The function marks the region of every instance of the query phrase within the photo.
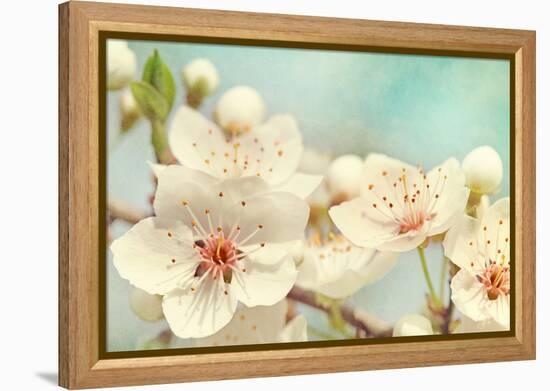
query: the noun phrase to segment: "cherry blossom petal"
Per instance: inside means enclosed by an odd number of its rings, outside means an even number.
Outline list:
[[[408,175],[417,175],[418,169],[411,165],[396,159],[391,158],[385,155],[373,153],[368,155],[365,161],[363,173],[363,179],[361,189],[361,194],[366,195],[371,194],[370,184],[376,188],[380,189],[382,193],[392,194],[393,192],[392,188],[394,183],[399,182],[399,178],[405,173]]]
[[[421,186],[422,180],[421,170],[408,164],[381,154],[370,154],[365,161],[361,186],[361,196],[370,207],[367,211],[371,212],[372,218],[383,217],[389,222],[391,222],[396,226],[398,231],[401,224],[402,217],[409,212],[410,206],[404,201],[404,197],[410,197],[413,187]]]
[[[487,257],[494,261],[504,261],[509,263],[510,239],[510,198],[502,198],[497,201],[487,209],[481,221],[481,225],[482,229],[480,229],[477,237],[479,246]]]
[[[232,277],[231,285],[239,301],[250,307],[261,305],[272,305],[285,297],[295,283],[297,272],[292,257],[286,256],[281,263],[271,265],[258,263],[249,258],[245,258],[238,263],[237,267],[234,271]]]
[[[480,221],[464,214],[457,222],[455,226],[450,229],[446,234],[443,244],[445,255],[455,264],[461,268],[476,273],[484,270],[484,263],[480,264],[477,259],[478,253],[477,233],[480,228]]]
[[[285,326],[285,320],[287,309],[287,305],[286,300],[282,300],[272,306],[258,306],[250,308],[242,306],[238,309],[230,322],[218,332],[211,336],[196,341],[196,346],[213,346],[254,344],[267,343],[276,343],[280,341],[280,336]]]
[[[271,192],[251,197],[243,198],[243,200],[235,203],[228,213],[233,215],[238,222],[241,229],[237,242],[241,245],[249,245],[270,242],[276,243],[290,241],[302,238],[304,230],[306,226],[309,215],[309,207],[305,201],[292,194],[284,192]]]
[[[218,178],[228,178],[257,176],[262,178],[271,185],[284,184],[296,170],[303,150],[302,140],[296,122],[291,115],[278,115],[274,116],[264,124],[257,127],[251,131],[240,135],[228,136],[196,110],[183,106],[177,113],[172,123],[169,136],[170,146],[173,153],[180,163],[191,168],[200,170]]]
[[[248,256],[256,262],[257,262],[269,265],[279,263],[284,260],[284,258],[291,254],[293,247],[297,241],[293,241],[289,242],[276,243],[268,242],[263,245],[263,246],[256,244],[238,247],[243,253],[252,254]]]
[[[459,311],[473,320],[477,322],[491,318],[485,309],[486,300],[488,302],[487,293],[482,284],[471,274],[465,270],[460,270],[453,278],[451,282],[451,298]]]
[[[232,179],[224,181],[210,176],[200,171],[177,165],[167,167],[159,173],[157,190],[154,205],[155,213],[159,216],[166,216],[183,221],[187,226],[191,227],[194,221],[202,226],[205,231],[209,231],[209,224],[207,210],[211,217],[211,223],[217,226],[221,216],[225,218],[225,227],[231,228],[235,221],[236,205],[249,198],[266,192],[270,189],[265,182],[258,178],[248,178]],[[230,215],[223,216],[226,212]]]
[[[380,253],[374,250],[352,246],[346,243],[339,243],[329,242],[323,246],[308,247],[305,251],[304,260],[300,265],[298,275],[297,284],[307,289],[315,291],[332,298],[343,298],[348,297],[364,286],[377,280],[393,267],[397,257],[397,253]],[[337,248],[342,246],[342,251]]]
[[[322,181],[324,177],[317,175],[309,175],[301,173],[294,173],[288,180],[282,184],[275,187],[274,191],[289,192],[303,199],[307,198],[309,196],[318,188]]]
[[[362,287],[366,285],[364,282],[364,278],[356,272],[349,270],[343,272],[338,280],[327,281],[323,283],[315,283],[308,287],[306,284],[298,284],[304,288],[318,292],[328,297],[336,299],[346,298],[352,295]]]
[[[160,174],[168,165],[161,164],[149,162],[148,163],[155,176],[157,179]]]
[[[226,138],[221,130],[213,123],[207,119],[199,112],[187,106],[183,105],[176,113],[169,128],[169,142],[172,153],[180,163],[190,168],[203,171],[214,176],[223,176],[223,166],[226,165],[223,154],[225,152],[232,152],[232,145],[227,143]]]
[[[357,246],[371,248],[376,248],[386,242],[395,238],[398,234],[398,228],[392,219],[382,214],[378,214],[376,210],[364,198],[360,197],[355,199],[330,208],[329,213],[332,220],[345,237]]]
[[[452,158],[446,161],[441,165],[431,170],[427,176],[427,181],[431,185],[429,194],[433,196],[430,202],[429,210],[430,214],[434,216],[431,222],[430,236],[438,234],[447,231],[459,217],[463,215],[467,203],[470,190],[465,186],[465,179],[459,163],[456,159]]]
[[[381,251],[376,251],[371,256],[368,262],[365,263],[363,267],[357,269],[357,272],[364,277],[363,282],[364,285],[370,284],[380,280],[395,266],[399,253],[395,252]]]
[[[488,300],[485,307],[487,312],[493,320],[506,330],[509,330],[510,326],[510,295],[499,295],[496,300]]]
[[[309,207],[305,201],[289,193],[283,192],[270,192],[267,184],[262,179],[254,177],[221,180],[215,179],[199,171],[188,169],[182,166],[171,166],[161,171],[154,206],[157,215],[178,219],[189,227],[196,226],[196,230],[201,232],[203,236],[216,232],[218,228],[225,233],[225,237],[233,236],[234,240],[239,247],[270,242],[284,242],[302,238],[309,214]]]
[[[238,139],[242,146],[244,155],[249,155],[249,174],[259,173],[267,182],[273,185],[280,184],[288,180],[296,170],[299,164],[303,150],[302,139],[296,122],[293,116],[289,115],[274,115],[267,122],[255,128],[251,131]]]
[[[411,231],[404,233],[399,234],[392,238],[375,247],[380,251],[399,252],[404,252],[412,250],[416,248],[425,241],[429,233],[429,224],[423,224],[418,231]]]
[[[492,332],[505,331],[509,329],[509,327],[504,327],[492,319],[488,319],[483,321],[474,321],[466,316],[462,316],[460,320],[459,326],[454,330],[454,334],[468,333],[485,332]]]
[[[319,277],[322,273],[320,269],[322,265],[320,261],[318,252],[313,252],[311,249],[307,248],[304,251],[303,261],[298,266],[297,282],[296,282],[299,286],[309,290],[313,290],[317,288],[318,284],[320,278]]]
[[[220,206],[215,191],[218,180],[200,171],[187,168],[183,166],[176,165],[172,165],[163,169],[158,175],[158,185],[153,207],[157,216],[180,220],[190,228],[194,220],[199,221],[203,227],[207,226],[207,217],[204,213],[205,210]],[[194,218],[189,211],[189,207],[196,215]]]
[[[200,260],[192,247],[193,243],[192,236],[190,229],[177,221],[152,217],[140,221],[121,237],[113,242],[111,246],[114,264],[121,277],[128,280],[132,284],[151,294],[164,294],[176,288],[181,283],[191,279]]]
[[[432,326],[431,321],[422,315],[414,314],[404,316],[397,321],[394,327],[393,335],[394,337],[407,336],[421,336],[430,335],[434,334]]]
[[[288,323],[280,334],[279,337],[280,342],[304,342],[308,340],[307,333],[307,322],[306,318],[302,315],[298,315],[288,322]]]
[[[206,278],[194,291],[188,290],[176,290],[172,291],[165,296],[163,302],[163,310],[167,321],[171,329],[175,335],[181,338],[196,338],[205,337],[213,334],[229,323],[232,318],[237,306],[237,300],[230,286],[226,286],[218,279]]]

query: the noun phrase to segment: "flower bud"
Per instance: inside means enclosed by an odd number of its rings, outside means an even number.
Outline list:
[[[135,123],[142,115],[138,105],[130,89],[125,89],[121,94],[119,103],[120,111],[121,131],[125,132],[131,128]]]
[[[231,134],[237,134],[249,131],[255,126],[261,123],[265,116],[265,105],[263,99],[255,89],[247,86],[236,86],[225,92],[219,100],[215,110],[215,118],[218,124],[227,132]]]
[[[501,159],[497,152],[490,146],[482,146],[471,151],[463,160],[462,166],[466,179],[466,184],[473,192],[481,194],[491,194],[497,191],[501,183],[503,176],[503,164]]]
[[[187,98],[188,104],[193,107],[198,107],[202,101],[203,98],[210,95],[215,91],[219,84],[219,76],[216,68],[212,62],[204,58],[197,58],[192,61],[182,68],[181,75],[185,86],[187,90]]]
[[[152,295],[132,285],[129,296],[130,305],[135,314],[141,319],[147,321],[152,322],[160,320],[164,317],[162,306],[162,296],[158,295]]]
[[[394,337],[405,336],[415,336],[430,335],[434,334],[432,326],[430,320],[425,317],[421,315],[415,314],[407,315],[400,318],[396,323],[394,327],[393,335]]]
[[[129,48],[126,41],[116,40],[108,40],[107,47],[107,88],[110,90],[118,90],[123,88],[131,82],[135,77],[137,69],[137,62],[135,53]]]
[[[327,177],[328,185],[333,203],[339,203],[357,197],[360,192],[360,184],[364,162],[361,158],[355,155],[343,155],[334,160],[329,167],[327,173]]]

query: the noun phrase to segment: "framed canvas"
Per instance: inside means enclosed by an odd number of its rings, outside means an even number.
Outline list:
[[[535,32],[529,31],[95,3],[72,1],[59,6],[59,384],[67,388],[83,388],[531,359],[535,359]]]

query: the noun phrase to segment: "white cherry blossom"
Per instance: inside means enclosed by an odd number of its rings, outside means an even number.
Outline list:
[[[177,165],[165,167],[159,174],[157,190],[154,203],[155,216],[142,220],[111,245],[115,267],[123,278],[149,293],[163,295],[163,312],[172,330],[180,338],[203,337],[214,334],[230,321],[239,302],[249,307],[260,305],[272,305],[284,298],[295,282],[296,271],[293,259],[288,253],[286,242],[302,238],[308,217],[308,207],[305,201],[287,192],[273,192],[261,178],[254,177],[220,180],[202,172]]]
[[[402,317],[397,321],[394,327],[393,334],[394,337],[407,336],[419,336],[432,335],[434,334],[433,330],[432,325],[429,319],[421,315],[417,314],[410,314]]]
[[[301,314],[295,317],[287,323],[286,321],[287,311],[287,301],[283,300],[272,306],[258,306],[251,308],[242,307],[238,309],[231,321],[222,329],[214,335],[194,341],[197,346],[212,346],[235,345],[292,342],[302,342],[307,341],[307,322]]]
[[[169,141],[172,152],[179,162],[187,167],[202,171],[218,178],[259,177],[275,189],[291,192],[303,198],[312,193],[322,180],[321,176],[308,175],[296,172],[303,149],[302,138],[295,120],[291,115],[275,115],[266,122],[239,136],[227,135],[200,113],[186,106],[182,106],[176,114],[170,128]]]
[[[329,240],[323,243],[318,237],[314,237],[305,246],[303,253],[303,260],[298,269],[297,285],[335,299],[345,298],[350,296],[361,288],[382,278],[395,264],[398,254],[389,252],[379,252],[373,249],[362,248],[355,246],[342,236],[329,235]]]
[[[374,248],[379,250],[403,252],[416,248],[428,237],[447,231],[463,213],[468,199],[469,191],[465,186],[464,176],[456,159],[449,159],[426,174],[423,168],[413,166],[380,154],[370,154],[365,161],[360,197],[331,208],[329,214],[340,231],[354,244],[361,247]]]
[[[509,329],[510,317],[510,211],[509,198],[502,198],[486,210],[480,220],[464,215],[456,225],[448,231],[443,244],[446,256],[461,269],[453,278],[451,282],[451,298],[460,312],[475,322],[486,321],[494,321],[505,329]]]

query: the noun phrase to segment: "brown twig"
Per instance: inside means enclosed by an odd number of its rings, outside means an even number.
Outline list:
[[[392,327],[384,321],[358,309],[357,309],[345,304],[340,307],[342,317],[347,323],[356,328],[365,332],[368,337],[386,337],[392,335]],[[329,305],[321,303],[317,300],[315,293],[300,288],[295,286],[288,294],[287,297],[292,300],[305,304],[327,313],[330,313],[331,309]]]

